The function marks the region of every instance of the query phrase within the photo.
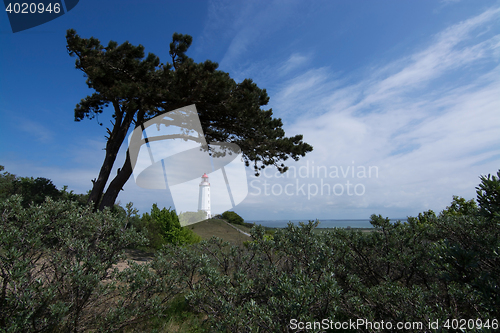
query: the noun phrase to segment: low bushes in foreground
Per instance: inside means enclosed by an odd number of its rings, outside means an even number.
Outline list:
[[[152,205],[151,213],[144,213],[142,217],[134,216],[132,226],[145,233],[148,240],[147,248],[157,250],[167,244],[183,245],[196,243],[201,241],[201,237],[197,235],[188,228],[181,226],[179,218],[175,210],[164,208],[160,210],[156,203]],[[127,204],[127,208],[130,212],[132,203]]]
[[[24,208],[21,196],[13,196],[0,203],[0,332],[72,332],[95,331],[111,332],[150,318],[164,310],[160,305],[171,299],[181,291],[176,287],[175,278],[167,281],[171,276],[165,273],[159,280],[147,268],[130,262],[131,267],[120,273],[114,265],[125,258],[123,250],[128,247],[147,244],[146,238],[132,228],[127,228],[122,220],[108,210],[94,213],[90,206],[82,207],[77,202],[65,201],[52,201],[49,197],[42,205],[34,205]]]
[[[335,322],[362,319],[372,322],[414,322],[427,325],[438,320],[441,326],[434,331],[454,331],[445,327],[447,320],[462,319],[479,319],[469,331],[492,332],[499,328],[500,307],[500,223],[497,200],[500,196],[500,177],[481,177],[482,183],[478,188],[479,208],[474,202],[455,197],[451,205],[437,216],[431,211],[422,213],[403,222],[392,223],[380,216],[372,215],[371,222],[375,230],[369,233],[351,230],[335,229],[329,232],[313,233],[317,221],[297,226],[289,224],[287,228],[277,230],[272,237],[266,237],[264,228],[258,226],[252,230],[254,241],[242,248],[214,239],[186,248],[169,246],[160,250],[160,257],[171,262],[181,273],[188,302],[193,309],[207,316],[207,327],[213,332],[286,332],[292,329],[291,319],[303,322],[321,322],[324,318]],[[389,328],[385,329],[358,327],[355,331],[366,332],[395,331]],[[425,330],[429,326],[413,329],[414,333]]]
[[[428,329],[428,323],[439,320],[440,328],[433,331],[454,331],[443,327],[448,319],[481,319],[484,325],[480,328],[477,321],[468,331],[494,332],[500,316],[500,221],[497,201],[500,196],[500,178],[484,176],[478,190],[479,205],[456,197],[450,206],[438,215],[430,211],[394,224],[380,216],[372,215],[371,222],[376,231],[368,233],[352,230],[335,229],[329,232],[315,233],[316,221],[296,226],[291,224],[268,237],[263,227],[252,228],[253,241],[242,247],[233,246],[216,238],[191,245],[168,244],[158,250],[153,260],[141,265],[130,262],[130,267],[120,272],[112,269],[125,247],[146,242],[133,228],[125,228],[123,221],[108,211],[94,213],[73,203],[47,201],[42,205],[23,208],[19,197],[12,197],[0,205],[2,227],[0,231],[0,327],[9,332],[149,331],[159,327],[158,322],[180,317],[193,322],[192,330],[215,332],[295,332],[292,322],[321,322],[324,318],[336,322],[363,319],[369,322],[418,322],[425,326],[404,331],[420,332]],[[363,332],[398,331],[393,328],[379,329],[359,325],[355,331]],[[324,331],[323,327],[309,331]]]
[[[276,232],[271,240],[264,236],[263,229],[258,227],[253,230],[255,240],[246,248],[235,247],[215,239],[188,248],[168,247],[160,251],[162,258],[169,258],[182,273],[189,303],[194,309],[208,316],[207,326],[214,332],[245,332],[250,331],[285,332],[290,329],[290,322],[293,318],[306,323],[323,320],[342,321],[365,319],[372,322],[421,322],[427,325],[431,320],[445,323],[447,319],[466,318],[481,318],[490,322],[490,332],[492,320],[500,316],[500,304],[498,282],[500,262],[498,254],[498,223],[495,227],[491,221],[469,217],[439,218],[427,213],[429,219],[415,218],[406,223],[393,224],[379,216],[371,216],[376,232],[369,233],[355,232],[341,229],[319,234],[311,232],[317,224],[312,222],[298,226],[291,225]],[[360,328],[356,331],[373,332],[381,330]]]

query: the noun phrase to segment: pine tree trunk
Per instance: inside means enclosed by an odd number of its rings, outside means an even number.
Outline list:
[[[89,196],[88,202],[93,202],[94,210],[95,212],[99,206],[104,190],[106,184],[108,180],[118,152],[120,145],[112,145],[108,143],[113,142],[109,140],[106,146],[106,155],[98,177],[93,183],[93,187]]]
[[[108,187],[102,198],[102,200],[99,206],[99,210],[103,210],[106,207],[113,207],[114,204],[119,193],[132,174],[132,168],[128,151],[127,153],[127,157],[122,168],[120,170],[118,174],[112,181]]]
[[[106,156],[100,171],[99,176],[94,182],[94,185],[88,199],[89,202],[93,202],[95,212],[98,208],[102,209],[101,199],[105,199],[103,197],[104,190],[119,150],[122,145],[133,119],[135,112],[125,113],[125,117],[118,103],[114,102],[113,104],[115,109],[115,121],[112,132],[108,129],[109,137],[106,146]],[[113,206],[114,202],[110,205],[108,201],[107,206]],[[127,177],[127,180],[130,176],[130,173]],[[108,196],[105,200],[109,200]],[[121,186],[118,191],[122,188]]]
[[[134,155],[131,160],[130,151],[130,146],[126,154],[126,159],[122,167],[119,171],[116,177],[112,180],[104,194],[101,194],[102,198],[99,205],[96,205],[95,208],[97,211],[97,206],[101,211],[106,207],[113,207],[118,196],[123,187],[130,177],[131,176],[139,153],[139,149],[132,149]],[[139,142],[142,135],[142,131],[134,131],[133,134],[134,135],[131,141],[133,143]],[[136,124],[141,124],[144,122],[144,112],[139,111]],[[130,122],[127,122],[126,130],[124,127],[123,137],[120,141],[120,147],[125,139],[125,136],[130,126]],[[132,166],[132,159],[134,162],[134,166]],[[142,125],[135,125],[140,126]]]

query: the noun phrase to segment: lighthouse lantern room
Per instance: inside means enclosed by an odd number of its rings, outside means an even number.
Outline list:
[[[198,211],[204,211],[206,214],[206,219],[211,218],[210,199],[210,184],[208,180],[208,176],[205,172],[203,176],[202,175],[202,180],[199,186],[199,196]]]

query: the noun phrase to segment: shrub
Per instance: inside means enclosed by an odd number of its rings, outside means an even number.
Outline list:
[[[181,275],[186,277],[184,288],[188,289],[187,300],[192,308],[206,315],[209,331],[239,332],[244,331],[288,332],[292,317],[301,321],[320,321],[325,318],[335,321],[364,318],[370,321],[415,322],[444,321],[451,318],[476,318],[493,319],[499,316],[498,290],[499,262],[494,250],[498,248],[498,238],[490,237],[487,242],[473,236],[484,230],[481,223],[471,217],[456,218],[438,217],[430,213],[409,219],[408,223],[392,223],[380,216],[372,216],[372,223],[376,231],[369,233],[336,229],[330,232],[314,233],[315,223],[292,225],[276,231],[272,238],[267,237],[263,228],[257,227],[252,230],[254,241],[243,248],[232,246],[215,238],[185,249],[172,247],[163,249],[163,257],[173,258]],[[471,256],[472,251],[485,251],[483,256]],[[367,328],[357,328],[361,332],[372,332]],[[467,239],[467,244],[459,241]]]
[[[56,200],[60,198],[61,194],[59,191],[50,179],[39,177],[35,179],[32,177],[20,177],[15,181],[14,186],[16,193],[21,195],[23,199],[23,206],[26,207],[31,203],[40,204],[44,202],[46,197],[50,197],[51,199]]]
[[[494,175],[482,176],[480,177],[481,181],[480,185],[476,188],[477,190],[477,200],[480,207],[480,213],[484,216],[490,219],[500,219],[500,169],[497,173],[497,177]]]
[[[290,320],[294,318],[300,321],[320,321],[325,318],[335,321],[363,318],[372,322],[420,322],[424,324],[437,320],[441,323],[453,318],[480,318],[491,321],[500,316],[499,278],[500,274],[500,226],[495,218],[498,211],[494,203],[496,179],[482,177],[483,198],[478,200],[481,210],[487,204],[486,217],[479,216],[474,201],[454,197],[452,204],[438,215],[431,211],[421,213],[405,222],[391,223],[388,218],[372,214],[371,221],[375,231],[367,233],[355,230],[335,229],[329,232],[314,233],[315,221],[297,226],[289,224],[287,228],[278,230],[268,238],[263,227],[252,228],[253,241],[243,248],[231,246],[215,238],[185,249],[165,248],[165,257],[175,258],[176,266],[186,278],[184,287],[190,290],[186,298],[193,309],[207,315],[207,324],[210,331],[261,331],[286,332],[291,329]],[[373,332],[368,327],[358,327],[358,332]]]
[[[138,214],[139,210],[133,207],[133,204],[134,203],[130,202],[126,204],[126,226],[135,228],[135,229],[140,231],[139,228],[141,225],[141,219],[139,215]]]
[[[147,229],[150,246],[155,249],[160,249],[163,245],[168,244],[182,245],[185,244],[192,244],[201,241],[201,237],[197,235],[191,230],[180,225],[179,218],[174,210],[163,208],[161,211],[156,204],[153,204],[151,214],[145,213],[142,218],[142,223],[145,229]]]
[[[49,179],[40,177],[36,178],[30,177],[17,177],[7,172],[0,175],[0,198],[5,200],[8,197],[15,194],[21,195],[23,207],[27,207],[30,203],[39,204],[45,201],[47,196],[54,200],[56,200],[62,197],[62,193],[56,187]],[[4,170],[4,166],[0,166],[0,171]]]
[[[85,206],[87,204],[88,194],[76,194],[72,191],[68,192],[65,185],[62,190],[58,190],[51,180],[41,177],[36,178],[30,177],[17,177],[14,175],[7,172],[0,173],[0,200],[5,200],[12,195],[17,194],[21,195],[22,199],[22,203],[24,207],[28,207],[30,203],[39,204],[43,203],[47,196],[54,200],[69,200],[78,202],[81,206]],[[0,171],[4,171],[4,166],[0,165]]]
[[[4,172],[0,174],[0,200],[4,200],[8,198],[10,195],[14,194],[14,184],[16,177],[16,176],[5,171]],[[4,166],[0,165],[0,172],[4,170]]]
[[[464,216],[466,215],[473,216],[477,215],[479,211],[476,202],[472,199],[468,201],[462,197],[454,196],[451,205],[445,208],[441,213],[442,216]]]
[[[113,294],[116,285],[110,281],[118,274],[112,268],[123,256],[123,249],[129,246],[144,243],[146,239],[132,229],[128,230],[124,228],[123,222],[108,211],[93,213],[90,206],[80,207],[76,202],[64,201],[52,201],[49,197],[42,205],[32,205],[24,209],[21,196],[13,196],[0,203],[0,291],[0,326],[8,332],[39,332],[43,331],[58,332],[75,332],[102,327],[101,317],[105,317],[106,309],[105,303]]]
[[[318,322],[325,318],[335,321],[363,318],[372,322],[421,322],[425,325],[430,321],[464,318],[480,318],[484,321],[500,318],[500,255],[500,226],[498,222],[498,207],[495,203],[498,178],[483,177],[478,192],[479,209],[473,201],[454,197],[451,205],[437,215],[431,210],[402,222],[393,223],[379,215],[371,215],[372,232],[338,229],[320,233],[312,232],[319,222],[302,223],[298,226],[291,224],[269,236],[261,225],[251,230],[253,240],[244,247],[237,247],[216,238],[191,245],[176,246],[189,243],[189,236],[180,225],[174,210],[153,208],[146,222],[157,227],[158,235],[171,242],[160,248],[152,262],[142,265],[132,263],[121,274],[111,268],[127,245],[140,243],[142,238],[134,229],[124,226],[129,223],[108,211],[92,213],[90,207],[83,208],[74,202],[55,202],[49,199],[42,205],[23,208],[21,197],[15,196],[0,204],[0,310],[0,326],[8,332],[48,332],[116,331],[152,318],[168,318],[181,303],[183,313],[189,308],[206,318],[203,328],[213,332],[288,332],[292,329],[291,320]],[[357,327],[359,332],[374,332],[366,327]],[[127,209],[126,216],[134,215],[131,204]]]
[[[231,211],[227,211],[222,214],[222,218],[226,220],[231,223],[236,224],[243,225],[244,223],[244,219],[236,213]]]

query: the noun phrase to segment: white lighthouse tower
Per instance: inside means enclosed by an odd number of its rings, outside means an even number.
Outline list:
[[[202,180],[199,186],[199,196],[198,211],[205,211],[206,215],[206,219],[211,218],[210,193],[210,184],[208,181],[208,177],[206,173],[202,176]]]

